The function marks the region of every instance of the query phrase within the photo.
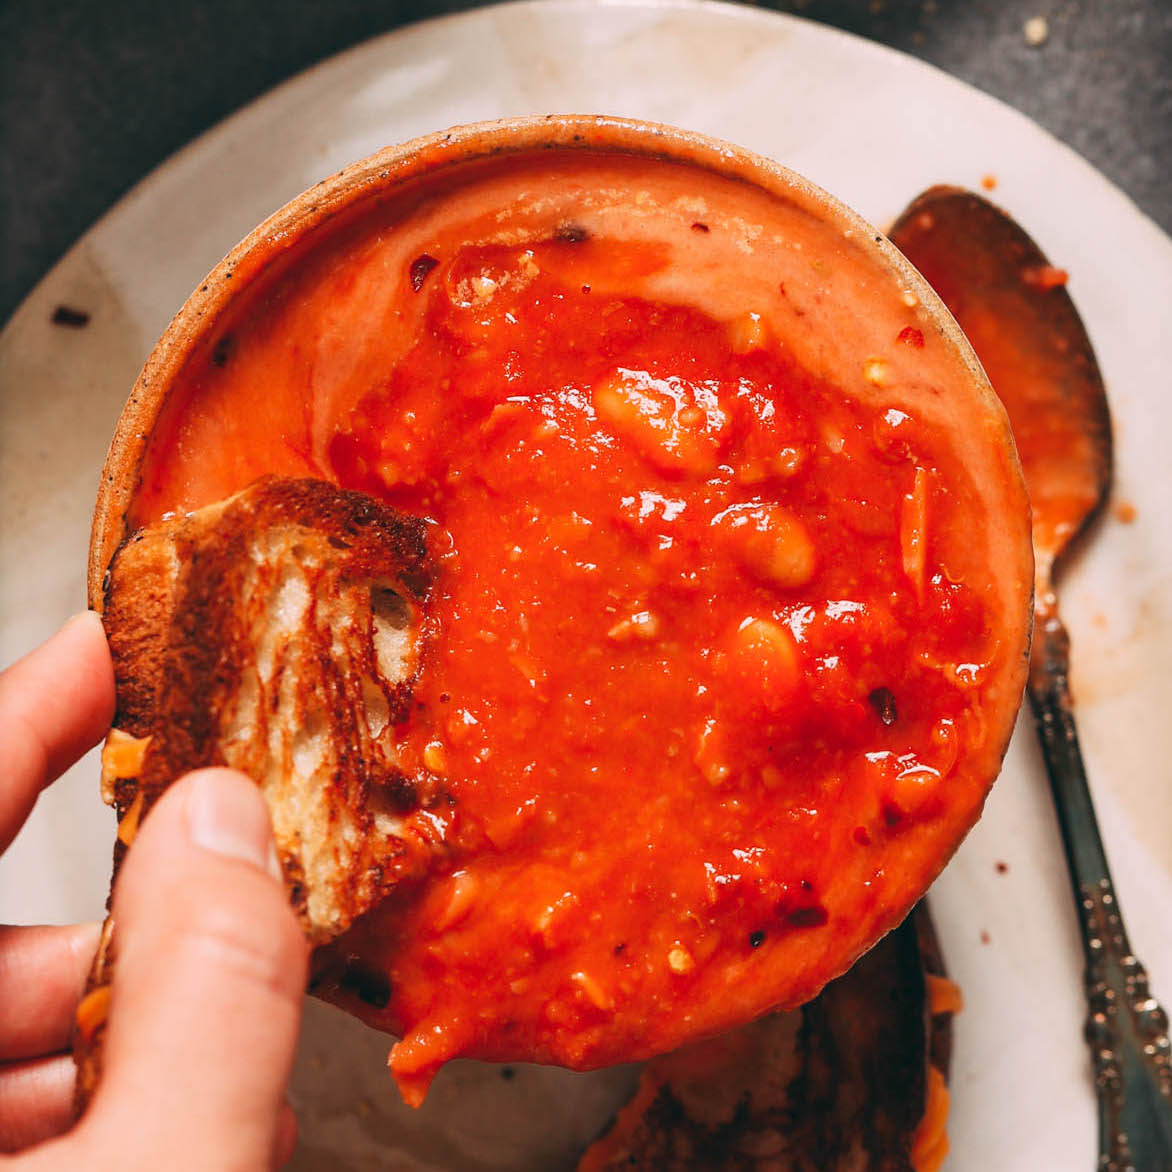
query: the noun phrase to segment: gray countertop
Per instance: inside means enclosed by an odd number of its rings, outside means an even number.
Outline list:
[[[138,180],[192,138],[274,85],[324,57],[408,22],[472,6],[457,0],[191,0],[184,4],[161,4],[156,0],[0,0],[0,322],[4,321],[47,270],[93,222]],[[835,25],[923,58],[1013,105],[1088,158],[1166,230],[1172,231],[1172,0],[784,0],[769,6]]]

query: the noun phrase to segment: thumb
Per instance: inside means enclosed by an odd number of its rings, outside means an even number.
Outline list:
[[[289,1122],[282,1119],[283,1094],[293,1061],[307,972],[307,946],[283,889],[266,806],[256,786],[244,776],[222,768],[191,773],[171,787],[146,819],[120,874],[114,900],[117,951],[102,1082],[85,1124],[101,1150],[121,1150],[127,1167],[165,1167],[183,1171],[270,1168]]]

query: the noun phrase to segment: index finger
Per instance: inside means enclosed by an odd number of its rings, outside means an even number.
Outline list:
[[[108,730],[114,711],[114,676],[100,617],[90,611],[74,617],[50,639],[0,674],[0,741],[5,753],[5,768],[0,775],[0,852],[7,848],[31,810],[41,790],[96,743]]]

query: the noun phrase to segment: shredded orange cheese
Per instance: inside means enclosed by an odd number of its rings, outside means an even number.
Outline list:
[[[108,804],[114,804],[114,783],[119,780],[136,777],[141,773],[150,737],[141,738],[135,737],[117,728],[112,728],[101,751],[101,790],[103,800]]]
[[[928,1077],[924,1114],[913,1137],[911,1162],[914,1172],[938,1172],[949,1152],[947,1126],[950,1098],[946,1081],[942,1073],[933,1065],[928,1067]],[[930,1014],[959,1013],[963,1008],[963,995],[959,985],[945,977],[926,973],[926,992]]]
[[[947,1085],[941,1072],[934,1066],[929,1066],[925,1111],[913,1138],[911,1154],[911,1162],[914,1172],[938,1172],[949,1152],[947,1125],[950,1098]]]
[[[136,836],[141,816],[144,800],[141,789],[136,795],[128,810],[119,823],[117,833],[118,840],[129,847]]]
[[[111,995],[111,987],[107,984],[94,989],[83,997],[76,1010],[75,1019],[78,1032],[85,1041],[90,1042],[107,1020]]]
[[[945,1013],[958,1013],[963,1010],[964,1004],[962,989],[956,983],[944,977],[928,974],[926,978],[926,987],[929,1005],[929,1012],[933,1015]]]

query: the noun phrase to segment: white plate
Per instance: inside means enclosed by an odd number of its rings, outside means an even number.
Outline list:
[[[1019,114],[920,62],[819,25],[754,9],[713,4],[558,1],[478,10],[394,32],[325,62],[279,88],[200,138],[140,184],[82,239],[29,297],[0,337],[0,663],[26,651],[81,605],[90,511],[105,447],[129,388],[154,340],[203,274],[255,223],[317,179],[386,144],[462,121],[537,112],[601,112],[661,120],[728,138],[797,168],[882,226],[920,189],[941,180],[975,187],[987,172],[999,179],[995,195],[1072,274],[1070,289],[1086,319],[1111,391],[1117,427],[1118,497],[1136,505],[1133,524],[1108,519],[1067,576],[1062,602],[1075,645],[1075,678],[1083,745],[1133,942],[1152,972],[1157,996],[1172,998],[1172,785],[1172,726],[1161,684],[1172,680],[1172,484],[1169,474],[1168,315],[1172,300],[1172,242],[1091,167]],[[935,906],[949,962],[967,994],[955,1050],[951,1172],[1090,1168],[1096,1143],[1088,1058],[1082,1041],[1081,956],[1057,835],[1031,728],[1021,727],[983,821],[935,888]],[[459,1063],[444,1074],[420,1114],[399,1108],[381,1066],[387,1042],[321,1007],[313,1007],[293,1092],[303,1105],[300,1168],[558,1168],[558,1146],[589,1135],[615,1099],[614,1079],[525,1070],[505,1083],[494,1069]],[[47,794],[0,869],[0,921],[59,921],[101,915],[114,823],[98,803],[95,762],[89,758]],[[49,324],[59,303],[90,312],[88,327],[75,330]]]

